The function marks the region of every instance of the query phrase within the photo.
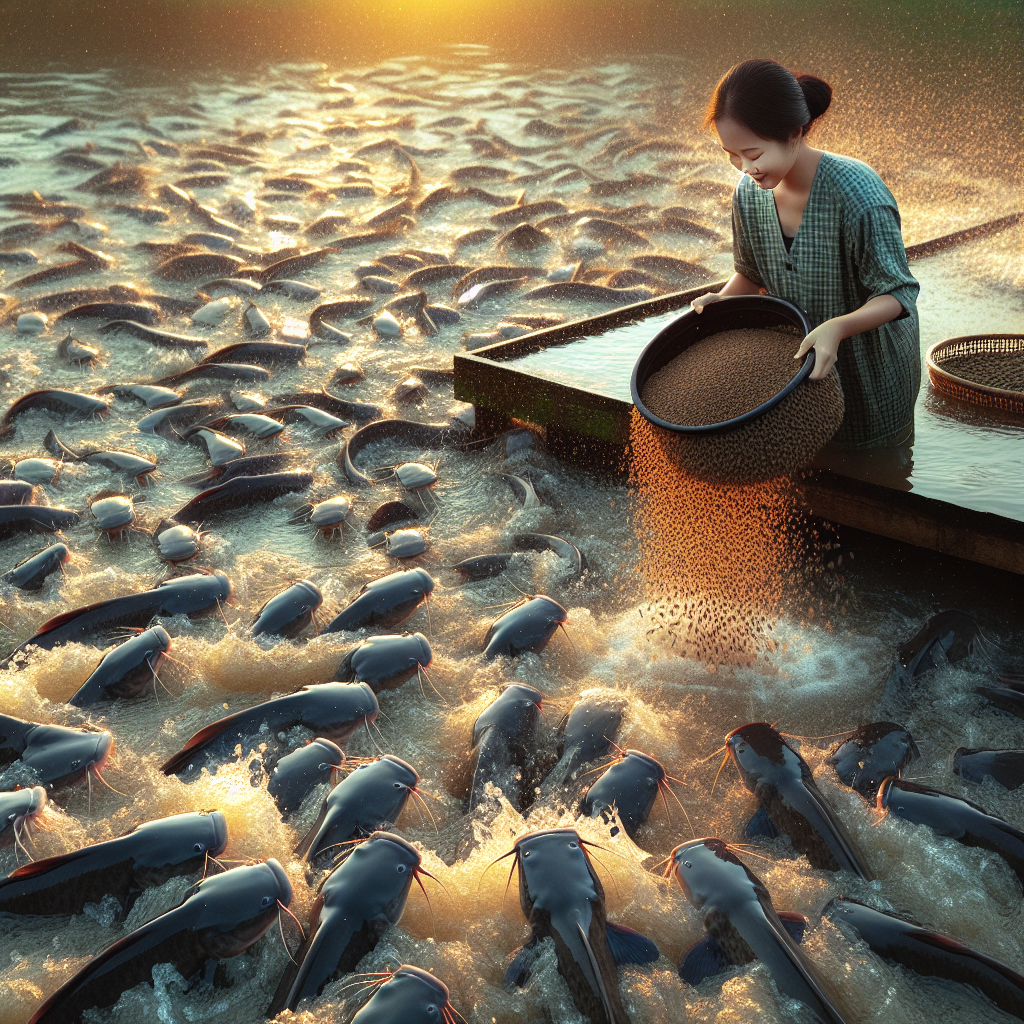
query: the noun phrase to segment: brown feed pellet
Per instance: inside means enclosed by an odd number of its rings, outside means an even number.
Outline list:
[[[750,411],[781,391],[801,365],[792,358],[800,339],[795,330],[784,329],[735,329],[712,335],[687,348],[646,381],[641,395],[647,408],[663,419],[686,426],[720,422]],[[838,376],[834,370],[821,382],[805,381],[769,412],[740,428],[717,434],[675,434],[656,427],[653,433],[671,459],[695,478],[719,483],[746,484],[786,475],[806,465],[839,429],[845,408]]]
[[[658,435],[665,434],[634,409],[631,424],[630,482],[636,502],[636,531],[639,542],[646,603],[639,609],[649,641],[661,643],[669,655],[686,656],[716,667],[757,665],[760,671],[773,671],[771,659],[763,656],[774,647],[773,630],[778,617],[784,610],[797,619],[813,619],[830,629],[829,621],[840,613],[841,594],[823,568],[831,557],[831,535],[819,533],[820,526],[807,512],[794,481],[784,478],[742,486],[708,482],[689,475],[667,452]]]
[[[983,353],[955,356],[943,359],[940,365],[946,371],[968,381],[985,386],[1024,393],[1024,352],[1020,353]]]

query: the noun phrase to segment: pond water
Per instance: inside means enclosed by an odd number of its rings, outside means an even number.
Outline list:
[[[547,942],[527,988],[511,993],[501,983],[508,959],[528,933],[499,868],[484,871],[524,830],[571,823],[609,852],[599,852],[610,919],[651,936],[663,955],[653,966],[619,971],[623,1004],[633,1022],[808,1020],[805,1010],[780,996],[760,963],[690,988],[675,967],[704,930],[700,914],[652,866],[692,834],[681,813],[658,807],[633,842],[601,821],[576,817],[578,790],[546,791],[522,814],[495,792],[470,815],[457,795],[474,721],[506,682],[531,683],[546,696],[535,745],[542,761],[554,752],[557,720],[590,688],[614,691],[628,703],[616,743],[648,752],[664,765],[697,833],[739,842],[756,803],[729,767],[713,787],[722,736],[743,721],[766,719],[805,737],[800,750],[878,876],[871,884],[811,867],[778,839],[747,858],[780,909],[804,912],[813,924],[804,949],[836,984],[851,1021],[1006,1020],[979,995],[889,966],[819,918],[825,902],[840,891],[910,915],[1019,969],[1024,967],[1021,885],[1002,859],[875,812],[825,766],[829,737],[877,717],[896,646],[943,606],[962,607],[1011,658],[1024,650],[1020,589],[1000,575],[921,555],[907,565],[863,541],[844,542],[841,565],[815,547],[805,581],[770,608],[771,638],[749,666],[682,657],[650,634],[642,613],[651,600],[630,489],[561,463],[521,436],[472,450],[430,450],[385,439],[356,457],[362,470],[440,458],[437,483],[422,505],[387,478],[368,490],[346,480],[342,446],[297,423],[268,443],[245,436],[248,453],[281,452],[314,477],[308,491],[210,519],[195,567],[227,572],[235,595],[221,616],[167,619],[174,659],[159,670],[166,692],[78,711],[67,703],[114,637],[63,645],[0,671],[0,713],[40,722],[109,728],[117,746],[100,783],[57,791],[28,843],[34,857],[64,854],[171,812],[219,808],[228,819],[228,862],[277,857],[293,881],[293,911],[306,925],[317,881],[291,851],[318,814],[323,786],[284,822],[245,750],[192,783],[163,775],[159,766],[200,727],[273,696],[329,679],[359,635],[323,633],[292,642],[252,637],[248,627],[266,600],[300,577],[316,582],[332,617],[364,583],[406,566],[366,543],[365,521],[381,502],[400,495],[417,508],[430,545],[416,561],[437,580],[430,603],[400,626],[430,635],[434,692],[411,683],[381,697],[380,744],[418,769],[434,822],[407,808],[396,825],[446,888],[413,893],[402,920],[358,966],[361,973],[419,964],[449,985],[452,1005],[470,1022],[581,1021]],[[126,284],[165,306],[160,327],[204,338],[209,350],[246,339],[240,302],[216,328],[193,324],[184,305],[209,278],[184,283],[157,277],[158,255],[138,245],[210,230],[207,213],[170,204],[160,187],[202,173],[221,177],[183,186],[243,232],[232,245],[250,263],[362,233],[371,217],[408,197],[414,207],[404,232],[334,252],[297,276],[331,302],[351,294],[389,300],[358,287],[358,264],[414,250],[477,268],[495,264],[552,271],[577,259],[580,241],[572,222],[533,220],[551,239],[533,252],[498,252],[494,235],[460,246],[460,232],[495,229],[493,203],[543,200],[625,216],[654,252],[702,262],[714,277],[728,264],[730,168],[695,125],[709,85],[731,63],[763,48],[834,80],[838,102],[821,144],[873,162],[906,204],[908,242],[1012,210],[1019,127],[1013,21],[1000,3],[872,20],[873,6],[818,5],[649,7],[539,5],[529,27],[512,6],[414,3],[349,9],[327,4],[153,4],[129,17],[72,4],[5,4],[5,69],[0,79],[0,230],[30,224],[3,252],[32,249],[39,261],[0,265],[6,319],[0,327],[0,405],[52,386],[91,393],[105,384],[155,379],[190,368],[192,356],[76,322],[73,336],[101,350],[93,366],[71,366],[57,349],[68,330],[52,321],[78,299],[50,299],[46,333],[18,333],[15,318],[60,290]],[[184,478],[210,469],[202,449],[137,430],[141,407],[118,397],[102,423],[37,410],[15,417],[0,459],[41,458],[49,429],[70,447],[113,446],[155,458],[159,475],[137,503],[138,531],[114,542],[97,530],[88,503],[102,489],[140,490],[103,467],[69,461],[35,499],[84,513],[65,535],[72,561],[35,593],[0,590],[3,654],[60,611],[142,590],[169,576],[145,534],[197,493]],[[467,334],[489,333],[519,317],[579,318],[608,308],[597,303],[521,298],[528,283],[429,335],[400,312],[401,337],[379,336],[368,322],[334,321],[352,340],[313,339],[302,363],[274,368],[272,380],[236,388],[267,398],[305,388],[381,405],[387,414],[440,423],[463,411],[442,378],[430,377],[421,405],[401,405],[393,390],[416,366],[448,367]],[[19,1024],[102,948],[179,902],[191,878],[148,889],[122,921],[105,904],[73,918],[5,917],[0,945],[0,1024]],[[955,746],[1021,747],[1021,721],[998,713],[973,692],[993,666],[975,659],[931,672],[900,711],[923,753],[912,774],[1021,825],[1022,793],[962,782],[947,766]],[[231,986],[187,985],[166,967],[87,1021],[261,1021],[287,962],[276,929],[226,966]],[[481,659],[486,628],[524,592],[549,594],[568,609],[568,635],[514,661]],[[448,567],[474,554],[509,551],[518,532],[563,536],[581,549],[592,569],[580,582],[555,553],[516,552],[505,575],[466,584]],[[287,520],[298,504],[342,493],[355,497],[350,529],[331,541]],[[999,309],[1020,309],[1019,263],[993,246],[965,271],[1000,293]],[[301,330],[316,303],[263,292],[254,297],[278,339]],[[68,260],[67,241],[107,254],[111,267],[35,286],[20,279]],[[293,1019],[311,1023],[348,1019],[358,1002],[342,977]],[[107,195],[78,187],[114,163],[143,167],[137,190]],[[51,542],[40,535],[18,535],[0,544],[0,573]],[[690,236],[660,217],[667,206],[683,207],[719,241]],[[185,387],[229,410],[231,382],[198,380]],[[414,206],[443,184],[495,194],[463,193],[431,210]],[[540,502],[525,508],[499,473],[528,477]],[[337,233],[313,240],[303,230],[327,211],[338,211]],[[609,245],[600,262],[610,274],[643,250]],[[430,302],[455,305],[451,278],[427,287]],[[361,382],[331,386],[336,367],[361,363]],[[0,848],[0,876],[25,861],[18,846]],[[345,745],[350,758],[377,753],[363,731]],[[50,216],[30,194],[85,210]],[[264,185],[289,176],[314,183],[302,193]],[[988,140],[965,162],[961,142],[974,131]],[[160,207],[167,218],[144,223],[139,206]],[[418,184],[393,139],[420,167]],[[971,73],[949,80],[951,62]]]

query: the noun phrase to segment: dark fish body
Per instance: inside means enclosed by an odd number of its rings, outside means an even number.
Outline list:
[[[504,572],[513,556],[513,553],[496,553],[471,557],[464,560],[451,567],[453,571],[457,572],[468,580],[477,581],[495,577]]]
[[[613,741],[621,724],[622,715],[627,701],[614,695],[588,695],[584,693],[558,728],[558,762],[546,781],[556,784],[563,784],[570,779],[585,765],[611,752]]]
[[[344,454],[344,470],[350,481],[363,486],[371,486],[374,481],[357,469],[353,461],[365,446],[382,440],[406,444],[420,448],[441,448],[451,444],[458,447],[465,442],[466,432],[445,424],[427,424],[398,419],[386,419],[370,423],[356,431],[350,438]]]
[[[312,620],[313,614],[322,603],[323,598],[319,588],[307,580],[300,580],[269,600],[261,609],[251,628],[253,635],[275,635],[288,639],[296,637]]]
[[[115,472],[135,479],[140,485],[145,486],[147,476],[156,470],[156,462],[128,451],[110,450],[95,448],[84,449],[77,452],[71,449],[60,440],[54,431],[50,430],[44,439],[44,445],[55,457],[68,461],[73,461],[102,466]]]
[[[309,325],[313,336],[324,336],[324,325],[329,326],[329,321],[336,320],[355,319],[368,313],[376,303],[373,298],[353,297],[347,299],[330,302],[319,305],[313,309],[309,316]]]
[[[317,737],[304,746],[298,748],[280,759],[272,770],[267,787],[268,793],[275,801],[281,813],[286,816],[298,808],[306,797],[316,786],[330,781],[335,771],[339,770],[345,759],[345,755],[335,743],[322,737]]]
[[[1024,832],[969,801],[907,780],[886,779],[878,791],[877,805],[879,810],[888,810],[911,823],[927,825],[938,835],[953,839],[966,846],[986,849],[1001,856],[1024,884]]]
[[[276,278],[265,283],[262,288],[263,293],[283,295],[295,301],[313,301],[321,296],[321,290],[304,282],[282,278]]]
[[[201,362],[206,363],[253,364],[263,367],[272,367],[284,364],[296,364],[304,359],[306,354],[305,346],[286,342],[256,341],[250,341],[230,344],[207,355]]]
[[[361,765],[349,772],[327,796],[316,820],[294,851],[317,868],[326,867],[344,849],[343,845],[351,840],[396,823],[419,780],[418,774],[408,763],[392,755],[386,755]]]
[[[403,502],[397,500],[393,500],[384,503],[376,509],[367,522],[366,527],[371,533],[376,532],[392,524],[418,518],[417,512]]]
[[[506,473],[498,473],[499,477],[509,484],[513,492],[524,508],[537,508],[541,503],[531,482],[526,478]],[[516,536],[524,538],[526,545],[524,549],[545,550],[546,544],[538,547],[535,543],[531,544],[529,538],[539,537],[542,535],[521,534]],[[517,543],[517,547],[521,546]]]
[[[183,403],[159,408],[138,422],[136,426],[138,430],[176,439],[181,437],[180,430],[186,429],[198,420],[210,414],[218,403],[209,400]]]
[[[781,992],[803,1003],[825,1024],[846,1024],[849,1018],[844,1015],[830,983],[799,947],[786,923],[780,918],[763,883],[717,838],[691,840],[676,848],[671,855],[674,874],[688,900],[702,916],[707,936],[690,949],[680,966],[680,975],[691,984],[696,984],[706,976],[731,965],[743,965],[757,958],[764,963]]]
[[[458,296],[457,302],[460,307],[474,308],[484,302],[506,295],[511,292],[520,290],[527,278],[519,275],[506,280],[496,280],[474,285],[469,289]]]
[[[155,689],[157,670],[171,644],[170,637],[162,626],[154,626],[130,638],[104,655],[100,662],[76,693],[67,702],[75,707],[86,707],[101,701],[122,698],[133,699]]]
[[[427,600],[435,585],[433,580],[425,570],[417,569],[396,572],[366,584],[346,608],[327,625],[325,632],[355,631],[367,627],[389,628],[397,625],[412,615],[418,606]]]
[[[940,613],[929,619],[914,637],[899,645],[897,652],[897,672],[907,681],[912,680],[933,667],[944,663],[953,664],[969,656],[976,646],[984,647],[984,642],[977,625],[971,617],[962,612],[951,610]]]
[[[280,903],[286,905],[291,901],[292,887],[284,871],[275,859],[260,863],[242,866],[205,879],[189,891],[181,904],[120,939],[92,959],[39,1007],[28,1024],[75,1024],[87,1009],[114,1005],[122,993],[142,983],[152,983],[153,966],[171,962],[183,977],[190,978],[208,962],[238,955],[261,938],[278,916]]]
[[[272,735],[300,726],[341,744],[360,726],[376,719],[379,708],[374,692],[366,684],[326,683],[306,687],[287,695],[269,700],[216,721],[193,735],[180,750],[171,756],[160,768],[166,775],[179,774],[207,762],[212,755],[233,751],[237,744],[261,736],[264,724]]]
[[[541,286],[524,293],[522,298],[526,300],[562,300],[585,301],[613,304],[623,306],[641,302],[653,297],[654,291],[649,287],[617,288],[579,282],[561,282]]]
[[[338,436],[343,429],[351,425],[350,421],[342,419],[315,406],[297,405],[287,405],[266,410],[267,415],[281,415],[285,423],[298,423],[315,428],[324,437],[333,439]]]
[[[287,453],[271,453],[255,456],[246,456],[231,460],[205,473],[184,478],[181,482],[201,486],[224,483],[236,477],[264,475],[281,471],[291,462],[291,456]]]
[[[515,534],[512,545],[518,550],[533,550],[537,551],[550,550],[560,557],[566,559],[570,564],[573,578],[578,579],[588,568],[588,563],[586,558],[580,550],[574,545],[560,537],[531,533]]]
[[[910,733],[902,726],[889,722],[874,722],[860,727],[842,741],[827,761],[835,770],[841,782],[868,800],[873,801],[882,782],[890,776],[899,777],[903,769],[921,755]]]
[[[238,363],[208,362],[204,361],[184,371],[161,378],[163,384],[174,384],[199,378],[214,380],[226,380],[236,382],[253,382],[270,380],[271,372],[261,367]]]
[[[154,327],[144,325],[132,320],[121,319],[109,322],[99,329],[100,333],[128,333],[139,339],[161,347],[173,349],[205,349],[209,345],[205,339],[162,330]]]
[[[313,482],[313,474],[302,471],[293,471],[252,476],[233,476],[224,483],[217,484],[199,493],[174,514],[173,519],[183,523],[202,523],[214,516],[259,502],[272,501],[281,496],[307,489]]]
[[[118,627],[145,628],[155,616],[169,617],[178,614],[192,615],[208,610],[231,597],[231,585],[226,575],[218,571],[210,574],[198,574],[170,579],[153,589],[80,607],[52,618],[42,625],[36,634],[20,645],[11,656],[33,645],[49,651],[59,644],[79,641],[88,636]]]
[[[36,781],[48,790],[60,789],[84,779],[87,773],[100,769],[112,751],[114,743],[112,735],[104,731],[89,731],[45,723],[38,724],[0,714],[0,771],[19,761],[34,774]]]
[[[439,1019],[452,1019],[454,1014],[449,1002],[449,990],[445,985],[428,972],[413,966],[401,965],[374,993],[370,999],[353,1017],[352,1024],[435,1024]]]
[[[363,843],[357,845],[323,882],[310,913],[309,934],[299,952],[299,966],[286,970],[266,1015],[271,1018],[285,1009],[295,1010],[303,1000],[316,998],[329,981],[353,971],[364,956],[373,950],[388,928],[398,924],[404,911],[411,885],[421,861],[419,852],[402,838],[387,832],[376,831]],[[438,1024],[442,1024],[442,1017],[437,1013]]]
[[[827,870],[849,870],[869,881],[873,876],[863,856],[814,782],[809,766],[768,723],[751,723],[735,730],[726,737],[726,747],[737,766],[744,786],[757,797],[766,818],[766,831],[787,835],[798,852],[806,855],[812,867]]]
[[[383,691],[397,689],[418,673],[421,667],[428,667],[432,660],[432,651],[429,643],[422,633],[406,633],[400,634],[381,635],[369,637],[347,652],[334,674],[337,680],[367,682],[377,695]]]
[[[34,410],[43,410],[65,415],[88,417],[106,415],[109,410],[110,400],[77,392],[57,389],[45,389],[27,393],[12,403],[0,421],[0,436],[5,436],[13,431],[13,420],[22,413]]]
[[[244,266],[244,261],[240,258],[224,254],[202,253],[189,253],[172,257],[159,265],[155,272],[158,277],[181,282],[194,281],[232,275]]]
[[[937,977],[970,986],[983,994],[1005,1013],[1024,1020],[1024,977],[1004,964],[949,937],[929,930],[844,897],[837,897],[830,902],[824,913],[842,930],[851,930],[879,956],[891,963],[900,964],[924,976]]]
[[[1007,679],[1002,685],[980,686],[976,688],[975,692],[984,697],[992,704],[1001,710],[1020,718],[1024,718],[1024,682],[1015,682]]]
[[[620,759],[612,763],[587,792],[580,804],[581,813],[590,817],[604,815],[608,821],[613,811],[617,812],[624,829],[631,838],[635,837],[637,829],[647,821],[666,773],[663,767],[653,758],[639,751],[628,749]]]
[[[1007,789],[1016,789],[1024,784],[1024,749],[974,749],[959,747],[953,754],[953,772],[968,781],[982,783],[986,777],[990,777]]]
[[[45,788],[40,786],[0,792],[0,848],[23,843],[18,835],[19,831],[40,815],[46,807],[48,800]],[[0,909],[4,905],[0,901]]]
[[[275,262],[264,268],[256,275],[261,282],[267,282],[281,278],[287,278],[289,274],[298,273],[318,265],[337,250],[330,247],[326,247],[321,249],[286,257]]]
[[[226,415],[207,422],[204,427],[218,431],[227,430],[252,434],[258,439],[265,440],[278,435],[283,432],[285,428],[282,422],[262,413],[254,413],[250,412]]]
[[[160,318],[159,310],[149,304],[125,302],[95,302],[75,306],[59,316],[56,322],[71,321],[80,321],[89,319],[128,320],[151,326],[159,322]]]
[[[659,958],[658,950],[651,941],[631,930],[607,923],[603,887],[575,829],[559,828],[525,834],[514,845],[518,867],[520,906],[530,926],[530,939],[514,957],[505,975],[506,987],[523,985],[540,941],[549,937],[554,940],[559,973],[565,981],[578,1011],[593,1024],[630,1024],[620,998],[613,941],[620,946],[619,962],[649,963]]]
[[[67,545],[58,542],[25,559],[12,569],[0,576],[0,581],[26,591],[36,591],[41,589],[47,577],[56,570],[62,570],[70,555]]]
[[[471,776],[468,796],[463,809],[470,813],[484,798],[485,787],[489,781],[502,790],[506,798],[516,810],[522,811],[532,790],[532,778],[536,753],[536,730],[541,712],[542,696],[535,688],[524,684],[510,684],[505,687],[494,701],[483,711],[474,724],[471,742],[470,766]]]
[[[23,915],[60,915],[81,913],[87,903],[99,903],[108,895],[117,899],[123,916],[127,915],[138,896],[146,889],[161,885],[172,877],[204,871],[208,855],[217,857],[224,851],[227,841],[227,827],[223,814],[215,812],[185,813],[146,822],[125,835],[66,854],[35,861],[18,869],[0,881],[0,912]]]
[[[496,266],[492,265],[474,269],[457,280],[452,287],[451,294],[455,296],[461,296],[479,285],[488,284],[492,282],[501,281],[505,282],[514,280],[520,282],[528,278],[544,277],[546,270],[541,267],[515,266]]]
[[[323,391],[301,391],[275,396],[273,400],[281,406],[307,406],[321,410],[339,418],[348,418],[359,421],[366,421],[376,419],[383,415],[383,409],[379,406],[368,403],[340,399]]]
[[[34,485],[28,481],[14,480],[0,480],[0,506],[26,504],[31,503],[34,491]]]
[[[484,639],[484,657],[489,660],[502,655],[514,658],[526,652],[538,653],[544,649],[560,625],[567,621],[567,612],[562,606],[548,596],[538,595],[530,598],[499,617],[489,628]]]

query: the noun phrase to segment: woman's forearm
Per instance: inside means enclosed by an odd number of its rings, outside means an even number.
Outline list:
[[[804,338],[794,358],[800,359],[813,347],[816,353],[815,366],[810,376],[810,380],[820,380],[828,373],[835,362],[841,341],[856,334],[871,330],[898,317],[903,308],[900,302],[891,294],[872,297],[858,309],[850,313],[824,321]]]
[[[718,294],[723,296],[747,295],[760,293],[761,287],[751,281],[739,272],[735,272]]]
[[[874,296],[859,308],[848,314],[835,318],[835,322],[840,329],[841,337],[845,338],[877,328],[899,316],[903,310],[901,303],[891,294]]]
[[[729,279],[723,288],[717,293],[706,293],[692,300],[692,308],[698,314],[702,312],[705,306],[722,298],[732,296],[758,294],[762,289],[739,272],[735,272]]]

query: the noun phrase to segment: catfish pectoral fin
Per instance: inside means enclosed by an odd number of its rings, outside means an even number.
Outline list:
[[[808,923],[806,918],[802,915],[796,912],[782,911],[777,914],[784,927],[794,941],[798,944],[802,942]]]
[[[286,1009],[287,1005],[288,995],[298,976],[299,966],[289,961],[281,978],[265,1014],[267,1019],[271,1020]],[[308,939],[299,952],[300,965],[308,949]]]
[[[610,950],[614,959],[617,964],[640,964],[653,963],[659,959],[660,953],[654,942],[646,936],[628,927],[606,922],[606,931]]]
[[[308,852],[317,836],[329,810],[327,801],[325,797],[317,818],[310,827],[306,834],[294,848],[293,852],[300,857],[304,857]]]
[[[514,953],[511,961],[504,975],[503,984],[508,991],[525,986],[539,954],[537,937],[533,937]]]
[[[722,947],[712,935],[706,933],[705,936],[693,944],[688,950],[679,965],[678,972],[681,979],[691,986],[696,986],[708,978],[723,972],[732,966]]]
[[[762,837],[772,839],[777,838],[780,834],[778,830],[769,817],[766,810],[762,805],[752,817],[746,826],[745,833],[748,838],[757,838]]]

